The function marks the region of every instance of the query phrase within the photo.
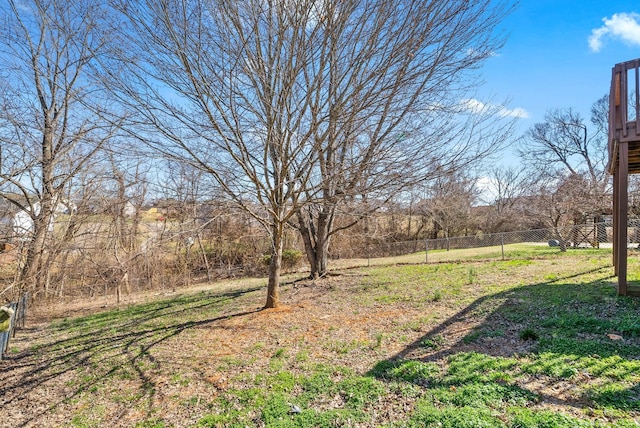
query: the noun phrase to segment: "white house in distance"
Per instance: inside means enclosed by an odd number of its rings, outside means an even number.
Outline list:
[[[25,210],[21,210],[14,214],[12,218],[12,228],[14,239],[21,241],[25,241],[29,240],[30,236],[34,231],[35,227],[33,218],[39,215],[41,207],[39,202],[37,202],[32,205],[33,215],[31,214],[29,209]],[[48,232],[52,233],[54,229],[54,225],[55,217],[60,214],[74,214],[77,210],[77,206],[72,202],[68,201],[64,201],[57,204],[53,217],[48,226]]]
[[[123,211],[123,215],[128,218],[132,218],[136,215],[137,209],[134,204],[129,201],[127,201],[124,206]]]
[[[34,231],[35,226],[30,210],[20,210],[13,216],[12,223],[14,238],[19,241],[25,241],[29,240],[30,236]],[[40,212],[40,203],[37,202],[32,205],[33,213],[33,217],[38,216]],[[48,227],[48,231],[49,233],[53,232],[54,225],[53,218]]]

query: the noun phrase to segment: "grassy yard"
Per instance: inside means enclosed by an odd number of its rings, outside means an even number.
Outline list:
[[[640,298],[616,297],[610,250],[581,249],[560,253],[547,247],[521,246],[505,260],[481,261],[481,254],[460,253],[457,262],[391,265],[411,262],[410,256],[365,268],[346,269],[316,283],[291,277],[283,288],[283,308],[261,311],[265,290],[263,282],[240,281],[212,285],[198,291],[77,317],[62,318],[20,332],[12,342],[8,360],[0,361],[0,426],[105,427],[376,427],[634,427],[640,425]],[[640,272],[640,262],[632,253],[629,272]]]

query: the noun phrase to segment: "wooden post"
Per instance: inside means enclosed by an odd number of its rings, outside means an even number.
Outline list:
[[[618,193],[619,189],[619,179],[618,181],[619,170],[616,165],[614,170],[613,177],[613,245],[612,249],[613,257],[614,275],[618,277],[618,261],[617,256],[618,254],[619,230],[618,205],[619,197]]]
[[[615,175],[618,187],[617,194],[617,208],[616,213],[618,226],[616,255],[617,261],[618,287],[617,291],[618,295],[627,295],[627,234],[628,180],[628,142],[621,142],[619,145],[619,160]]]

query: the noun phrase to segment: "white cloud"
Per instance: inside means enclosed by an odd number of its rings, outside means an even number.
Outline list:
[[[460,101],[460,108],[474,114],[497,114],[502,117],[507,117],[528,118],[529,114],[525,109],[519,108],[509,109],[501,105],[499,105],[484,103],[476,99],[466,99]]]
[[[529,117],[529,113],[524,109],[523,108],[519,108],[509,109],[502,107],[499,114],[504,117],[508,117],[527,118]]]
[[[595,52],[599,52],[602,48],[603,44],[603,40],[607,37],[618,39],[630,45],[640,45],[640,15],[635,13],[618,13],[609,18],[603,18],[603,26],[592,30],[591,34],[588,40],[590,49]]]
[[[477,114],[481,114],[486,112],[490,109],[488,105],[478,100],[474,99],[467,99],[465,100],[461,100],[460,104],[463,109],[472,113]]]

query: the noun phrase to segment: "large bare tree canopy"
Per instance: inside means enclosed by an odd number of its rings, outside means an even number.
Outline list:
[[[93,79],[92,66],[105,47],[107,40],[101,24],[105,11],[101,2],[89,0],[60,2],[55,0],[35,0],[21,1],[9,0],[0,4],[0,17],[2,24],[0,31],[0,58],[3,64],[1,73],[0,102],[3,108],[0,112],[0,197],[31,218],[34,231],[28,236],[26,258],[18,283],[37,289],[42,284],[45,267],[45,241],[60,201],[68,198],[74,180],[78,180],[98,151],[113,134],[116,126],[113,121],[103,121],[96,112],[104,111],[108,106],[106,93]],[[66,233],[73,232],[71,226]]]
[[[505,3],[486,0],[391,1],[267,0],[169,0],[133,2],[114,0],[113,5],[121,15],[119,52],[114,52],[114,63],[105,64],[112,86],[131,113],[130,133],[167,156],[187,162],[211,174],[227,194],[271,231],[272,251],[267,307],[277,305],[283,230],[293,223],[302,231],[314,229],[316,236],[308,236],[307,252],[326,253],[333,214],[338,205],[351,197],[377,199],[404,186],[410,178],[433,176],[437,171],[464,166],[503,140],[508,127],[496,129],[488,111],[464,116],[464,100],[472,97],[474,71],[501,46],[503,39],[494,30],[510,7]],[[310,211],[324,213],[323,237],[318,238],[318,216],[309,216]],[[315,211],[301,209],[316,205]],[[460,124],[461,115],[468,120]]]
[[[607,107],[608,98],[604,97],[594,103],[591,110],[592,116],[591,121],[595,126],[590,133],[587,125],[581,115],[571,109],[557,109],[548,111],[545,115],[544,122],[534,124],[525,134],[520,153],[526,161],[532,163],[538,168],[548,171],[553,170],[558,166],[572,174],[586,173],[592,181],[602,181],[606,176],[605,168],[606,156],[606,144],[602,143],[606,135]]]

